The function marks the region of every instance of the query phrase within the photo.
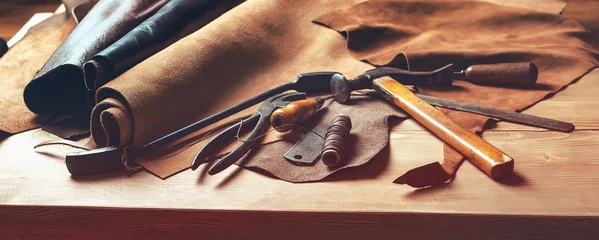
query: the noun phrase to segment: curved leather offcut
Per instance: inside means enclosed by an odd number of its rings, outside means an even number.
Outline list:
[[[242,1],[225,1],[223,2],[215,0],[171,0],[153,15],[127,34],[122,38],[96,55],[88,62],[84,66],[86,85],[88,89],[95,90],[140,62],[156,53],[171,44],[195,31],[236,5]],[[218,8],[214,9],[217,4],[221,5]]]
[[[33,112],[38,114],[57,113],[76,113],[89,111],[86,101],[86,90],[81,67],[84,62],[119,39],[161,8],[169,0],[104,0],[95,5],[80,23],[54,53],[25,89],[23,94],[27,107]]]

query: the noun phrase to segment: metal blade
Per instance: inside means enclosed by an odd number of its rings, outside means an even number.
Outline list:
[[[558,131],[563,132],[569,132],[573,131],[575,127],[572,123],[546,118],[520,113],[514,112],[488,107],[439,98],[420,94],[415,94],[419,97],[431,105],[448,109],[473,113],[486,116],[500,119],[509,122]]]

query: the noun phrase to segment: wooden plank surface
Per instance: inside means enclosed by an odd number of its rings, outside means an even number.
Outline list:
[[[111,176],[76,178],[70,176],[64,166],[63,155],[71,149],[47,148],[40,153],[33,152],[32,147],[37,142],[57,138],[38,129],[13,136],[0,143],[0,167],[4,173],[0,175],[0,204],[11,206],[78,206],[174,209],[315,212],[362,212],[476,214],[548,216],[599,216],[599,205],[595,204],[599,193],[599,162],[594,160],[599,154],[599,130],[592,129],[592,125],[571,133],[559,133],[550,131],[510,130],[503,129],[487,131],[483,137],[516,159],[516,176],[503,184],[491,180],[469,163],[464,164],[453,182],[444,186],[425,190],[415,190],[407,186],[392,184],[393,180],[407,170],[420,165],[441,159],[441,142],[429,133],[409,127],[412,120],[407,120],[393,129],[390,147],[365,167],[341,172],[324,182],[304,184],[292,184],[234,167],[219,175],[200,177],[199,172],[186,171],[164,181],[142,171],[133,175],[115,174]],[[598,100],[591,97],[583,98],[579,95],[594,96],[599,92],[599,86],[593,83],[599,79],[597,70],[580,82],[570,87],[553,100],[535,105],[536,111],[547,116],[574,120],[574,124],[598,122],[599,116],[585,107],[598,104]],[[557,115],[554,105],[569,102],[573,112],[579,113],[577,117]]]

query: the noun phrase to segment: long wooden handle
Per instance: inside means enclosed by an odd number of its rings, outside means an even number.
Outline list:
[[[531,62],[519,62],[517,63],[505,63],[497,64],[477,65],[473,65],[467,68],[464,72],[464,80],[479,84],[496,85],[513,85],[528,86],[535,85],[538,77],[538,70],[535,64]]]
[[[513,159],[498,149],[475,134],[465,129],[440,111],[419,98],[403,85],[394,80],[387,78],[373,80],[373,88],[380,94],[384,96],[387,100],[400,107],[437,136],[454,148],[466,157],[480,169],[492,178],[496,180],[500,180],[508,177],[512,174],[514,166]]]

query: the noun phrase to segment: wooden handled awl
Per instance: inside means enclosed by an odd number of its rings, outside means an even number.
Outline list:
[[[316,112],[324,103],[324,99],[320,98],[315,98],[313,99],[308,99],[296,101],[274,111],[271,116],[270,119],[271,124],[274,129],[279,132],[286,132],[292,129],[295,125],[300,124],[304,122],[313,116]]]
[[[489,85],[511,85],[528,86],[533,85],[536,83],[538,76],[538,70],[535,64],[531,62],[519,62],[515,63],[502,63],[496,64],[474,65],[469,66],[466,70],[454,73],[454,79],[460,79],[478,84]]]
[[[440,138],[466,157],[480,169],[492,178],[496,180],[504,179],[508,177],[512,174],[514,166],[513,159],[494,146],[484,140],[477,135],[465,129],[440,111],[419,98],[406,87],[394,80],[387,78],[380,78],[373,81],[373,88],[386,99],[392,103],[400,107],[415,119]]]

